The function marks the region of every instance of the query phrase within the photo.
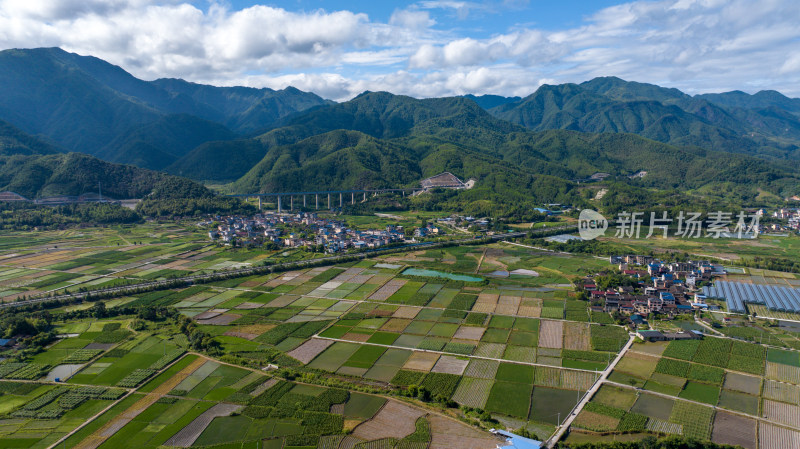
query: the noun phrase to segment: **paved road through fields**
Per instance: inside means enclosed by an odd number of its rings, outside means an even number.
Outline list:
[[[557,427],[556,431],[545,444],[546,447],[551,448],[558,442],[569,427],[573,421],[602,385],[607,379],[609,375],[624,355],[629,350],[636,338],[635,334],[630,334],[628,341],[616,357],[607,367],[593,385],[574,408],[568,417]]]

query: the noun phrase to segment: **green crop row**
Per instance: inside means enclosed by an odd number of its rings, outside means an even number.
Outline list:
[[[178,348],[169,351],[160,358],[155,362],[148,367],[153,370],[161,370],[184,353],[183,349]]]
[[[63,359],[61,363],[83,363],[87,362],[97,356],[103,352],[103,350],[97,349],[96,350],[90,349],[78,349]]]
[[[697,351],[700,341],[696,340],[674,340],[669,343],[661,356],[684,360],[691,360]]]
[[[726,339],[711,338],[709,337],[702,340],[695,355],[692,360],[693,362],[720,367],[726,367],[730,356],[731,346],[731,341]]]
[[[644,431],[647,425],[649,418],[646,416],[641,414],[630,412],[626,412],[622,419],[620,421],[616,429],[621,432],[640,432]]]
[[[686,377],[690,369],[691,364],[687,362],[676,360],[662,358],[658,362],[655,369],[656,372],[670,375],[678,377]]]
[[[135,370],[119,381],[116,385],[121,387],[128,388],[134,388],[141,384],[147,379],[156,373],[156,371],[151,369],[135,369]]]
[[[584,409],[591,412],[619,419],[622,419],[626,413],[624,410],[602,404],[595,402],[590,402],[585,405]]]

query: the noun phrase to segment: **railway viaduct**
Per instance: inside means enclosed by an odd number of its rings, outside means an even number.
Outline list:
[[[295,198],[301,198],[303,207],[308,207],[308,198],[313,196],[314,206],[315,210],[320,208],[320,197],[327,200],[325,208],[330,209],[335,207],[335,199],[338,194],[338,207],[343,207],[348,195],[350,204],[355,204],[357,197],[363,197],[359,199],[364,202],[371,196],[376,196],[381,193],[400,193],[405,197],[406,193],[413,194],[425,189],[420,188],[398,188],[394,189],[368,189],[321,191],[287,192],[263,193],[239,194],[227,195],[231,197],[246,198],[258,198],[259,211],[262,209],[262,199],[267,198],[277,198],[277,208],[279,213],[283,211],[285,207],[284,199],[288,198],[290,211],[294,209],[294,202]]]

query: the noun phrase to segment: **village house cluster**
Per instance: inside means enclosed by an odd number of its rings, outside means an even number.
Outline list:
[[[384,229],[357,230],[350,227],[343,221],[318,217],[315,213],[280,214],[274,213],[262,213],[251,217],[231,216],[218,216],[211,220],[199,224],[206,226],[216,225],[209,229],[208,236],[211,240],[218,241],[228,245],[254,245],[258,246],[272,244],[286,248],[309,247],[331,253],[353,249],[357,250],[381,247],[406,240],[406,234],[403,226],[388,226]],[[417,238],[439,235],[440,231],[435,225],[430,224],[425,227],[414,229],[413,236]]]
[[[437,222],[441,223],[446,226],[450,226],[463,232],[467,232],[471,229],[480,232],[486,231],[490,223],[490,218],[477,218],[470,216],[463,216],[454,214],[447,217],[442,217],[437,219]]]
[[[800,231],[800,209],[794,208],[791,209],[787,208],[783,208],[773,212],[772,217],[781,220],[786,220],[786,225],[772,224],[770,225],[769,229],[775,231],[783,230],[787,229],[795,231]]]
[[[599,288],[596,281],[598,275],[583,278],[581,286],[595,309],[607,312],[618,312],[630,315],[648,315],[652,313],[671,317],[698,309],[716,308],[705,303],[700,287],[711,281],[713,277],[724,274],[723,268],[707,261],[694,261],[665,263],[650,256],[638,255],[610,256],[610,262],[618,267],[622,276],[631,280],[630,285],[621,285],[605,289]]]

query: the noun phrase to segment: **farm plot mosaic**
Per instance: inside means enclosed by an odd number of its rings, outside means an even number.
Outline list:
[[[635,344],[624,356],[599,391],[576,419],[574,440],[580,439],[581,434],[609,438],[618,433],[630,432],[680,435],[750,448],[778,448],[796,436],[800,427],[800,379],[794,376],[800,365],[797,352],[728,339],[707,336],[701,340],[690,340]]]
[[[26,425],[3,427],[2,440],[23,441],[30,447],[59,441],[67,447],[105,447],[210,446],[234,442],[329,447],[375,444],[390,447],[436,447],[449,439],[436,430],[468,434],[478,446],[495,447],[498,440],[490,434],[472,431],[456,421],[447,424],[430,418],[454,405],[477,411],[473,420],[484,411],[509,422],[519,422],[547,436],[592,385],[629,336],[622,328],[592,322],[586,311],[574,321],[563,321],[578,308],[565,278],[534,279],[526,276],[487,284],[404,275],[407,266],[426,266],[424,258],[452,259],[466,266],[484,250],[480,247],[390,256],[375,260],[239,278],[175,290],[154,291],[107,301],[101,313],[96,303],[73,304],[55,309],[54,333],[61,335],[41,353],[0,363],[0,376],[10,392],[0,397],[9,420],[28,420]],[[126,250],[136,257],[121,256],[114,251],[70,258],[70,266],[55,266],[64,271],[112,270],[104,276],[127,277],[162,259],[178,268],[178,260],[202,260],[219,250],[198,248],[189,242],[162,245],[167,252]],[[494,248],[484,267],[519,265],[524,259]],[[408,416],[405,426],[383,435],[381,420],[388,414]],[[43,270],[64,262],[40,259],[32,254],[23,260],[26,266],[41,262]],[[39,390],[12,389],[15,379],[40,381]],[[196,270],[217,269],[214,265],[187,262],[180,266]],[[547,261],[533,251],[514,251],[542,264]],[[28,430],[47,420],[53,425],[34,435]],[[526,391],[525,395],[513,394],[515,401],[508,401],[509,391]],[[275,365],[275,372],[255,369]],[[156,317],[140,311],[155,310]]]
[[[569,279],[585,276],[599,262],[584,257],[548,256],[537,251],[496,245],[459,247],[394,254],[373,259],[234,278],[177,289],[156,290],[103,301],[68,304],[49,309],[53,340],[37,353],[20,353],[0,363],[0,439],[25,448],[59,444],[69,447],[210,447],[234,444],[238,447],[450,447],[461,438],[476,447],[494,448],[501,439],[464,423],[517,430],[523,427],[545,441],[581,403],[566,441],[583,435],[606,439],[625,434],[673,434],[750,447],[776,447],[800,428],[800,360],[794,351],[712,336],[694,340],[635,344],[618,357],[633,336],[610,315],[577,298]],[[493,279],[492,272],[525,268],[548,276],[514,275]],[[449,279],[438,274],[457,272],[478,276],[481,282]],[[437,272],[420,277],[406,271],[415,267]],[[211,247],[216,257],[228,253]]]

